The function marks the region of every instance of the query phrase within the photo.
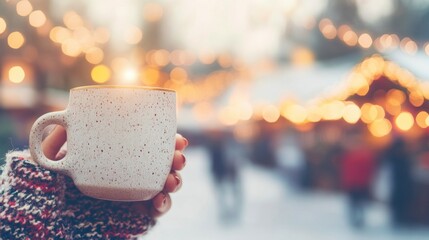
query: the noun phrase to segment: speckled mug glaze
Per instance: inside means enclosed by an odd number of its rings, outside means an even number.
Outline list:
[[[162,190],[171,167],[175,145],[176,123],[176,93],[170,90],[140,87],[100,86],[89,86],[71,89],[68,107],[63,111],[47,113],[36,120],[30,134],[30,151],[34,160],[45,168],[66,174],[71,177],[80,191],[86,195],[100,199],[119,201],[139,201],[151,199]],[[54,161],[47,159],[41,150],[42,134],[44,128],[51,124],[59,124],[65,127],[67,131],[67,154],[62,160]]]

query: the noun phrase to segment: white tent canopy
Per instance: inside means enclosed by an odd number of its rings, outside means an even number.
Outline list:
[[[355,56],[345,58],[337,59],[328,63],[318,62],[310,66],[302,67],[295,67],[291,65],[287,65],[279,68],[275,71],[262,75],[250,81],[244,81],[238,80],[231,85],[221,96],[211,104],[215,112],[212,116],[205,118],[203,121],[196,119],[191,106],[187,106],[181,109],[179,113],[179,127],[190,130],[222,127],[217,117],[222,108],[232,104],[236,104],[245,103],[251,106],[260,104],[269,105],[277,105],[286,99],[292,99],[296,102],[303,104],[333,90],[346,79],[347,75],[352,71],[353,67],[361,61],[362,58]]]
[[[317,97],[336,88],[339,84],[343,82],[356,64],[361,60],[357,58],[349,58],[345,59],[341,58],[333,62],[325,63],[320,62],[306,67],[296,67],[289,65],[279,68],[278,71],[261,76],[253,81],[246,84],[239,82],[235,84],[225,93],[224,97],[221,101],[221,104],[227,104],[232,97],[236,94],[248,97],[246,100],[252,104],[256,103],[277,104],[285,99],[292,99],[300,103],[304,104]]]
[[[407,54],[400,50],[396,50],[388,53],[384,55],[387,59],[397,64],[401,67],[408,70],[415,75],[417,79],[424,81],[429,81],[429,57],[424,51],[419,51],[414,54]]]

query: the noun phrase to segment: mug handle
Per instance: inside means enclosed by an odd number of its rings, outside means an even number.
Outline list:
[[[48,126],[52,124],[57,124],[62,126],[67,129],[67,122],[65,116],[65,111],[58,111],[56,112],[50,112],[43,115],[36,120],[32,127],[29,138],[30,152],[32,157],[34,161],[47,169],[60,172],[66,170],[65,168],[64,161],[67,161],[67,154],[63,159],[56,161],[48,159],[44,154],[41,146],[42,144],[43,130]]]

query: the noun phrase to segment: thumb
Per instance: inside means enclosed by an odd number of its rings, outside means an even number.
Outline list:
[[[66,141],[67,136],[65,128],[59,125],[57,125],[47,137],[43,140],[42,144],[42,148],[43,152],[47,158],[54,160],[59,159],[57,158],[56,158],[61,148],[64,144]]]

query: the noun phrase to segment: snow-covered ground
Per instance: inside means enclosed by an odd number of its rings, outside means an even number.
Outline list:
[[[379,204],[371,206],[367,213],[367,223],[365,228],[358,231],[350,227],[347,220],[345,200],[342,195],[330,194],[317,192],[307,193],[297,193],[289,189],[280,178],[271,172],[250,166],[243,166],[242,171],[243,196],[243,209],[240,221],[227,223],[220,220],[215,188],[211,179],[208,160],[206,151],[201,148],[191,148],[186,152],[187,158],[187,165],[182,174],[184,181],[183,188],[177,193],[173,195],[173,207],[169,213],[161,218],[156,227],[142,239],[157,240],[185,239],[190,240],[261,240],[282,240],[286,239],[299,240],[337,240],[361,240],[425,240],[429,239],[429,231],[424,229],[402,230],[392,229],[389,224],[388,214],[384,206]]]

